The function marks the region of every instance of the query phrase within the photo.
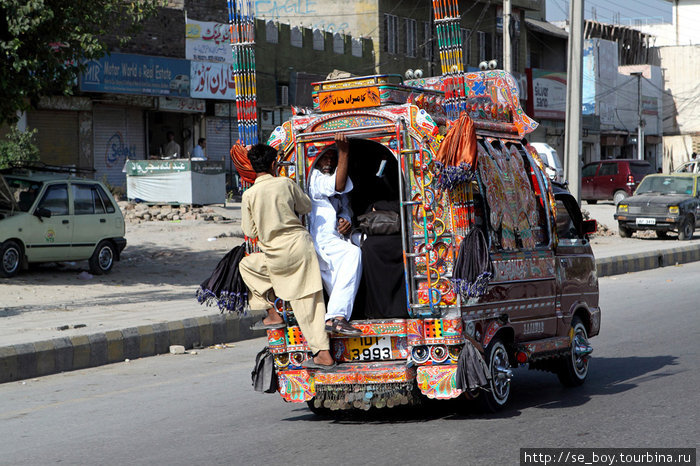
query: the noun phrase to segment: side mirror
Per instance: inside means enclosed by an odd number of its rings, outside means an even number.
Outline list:
[[[34,215],[41,219],[42,218],[50,218],[51,216],[51,212],[49,209],[43,208],[38,208],[37,210],[36,208]]]
[[[597,221],[595,220],[585,220],[583,221],[582,222],[582,226],[583,234],[586,235],[595,233],[597,229]]]

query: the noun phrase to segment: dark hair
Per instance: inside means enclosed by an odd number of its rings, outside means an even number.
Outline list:
[[[207,140],[205,139],[207,138],[199,138],[198,140],[198,144],[200,145]]]
[[[168,131],[166,134],[167,138],[168,137],[172,135],[174,137],[175,135],[173,131]]]
[[[263,172],[270,173],[272,163],[277,159],[277,151],[274,147],[261,143],[252,146],[247,155],[253,169],[257,173],[261,173]]]

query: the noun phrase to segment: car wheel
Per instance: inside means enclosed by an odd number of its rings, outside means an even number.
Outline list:
[[[679,227],[678,234],[678,240],[688,240],[692,239],[694,231],[694,226],[693,221],[691,216],[686,216],[681,223]]]
[[[570,334],[571,340],[570,349],[570,353],[564,360],[557,373],[558,378],[563,385],[571,387],[582,385],[585,381],[588,373],[589,358],[592,348],[589,343],[585,326],[578,316],[572,319]]]
[[[482,390],[477,399],[480,400],[483,410],[487,412],[495,412],[501,409],[508,401],[510,392],[512,373],[510,368],[509,357],[504,343],[501,338],[496,338],[488,344],[485,353],[485,358],[488,365],[491,377],[490,386],[488,390]]]
[[[93,254],[89,260],[89,268],[91,273],[97,275],[105,274],[110,272],[113,266],[116,255],[115,249],[112,243],[108,241],[101,241],[98,245]]]
[[[331,412],[331,410],[322,406],[316,406],[315,402],[318,400],[313,399],[308,401],[307,400],[307,405],[310,410],[316,415],[322,417],[326,417],[330,416]]]
[[[632,229],[622,226],[624,225],[619,224],[619,235],[623,238],[629,238],[631,237],[633,232]]]
[[[593,205],[597,204],[597,200],[586,200],[588,204]]]
[[[656,236],[660,239],[667,239],[668,237],[668,232],[665,230],[656,230]]]
[[[8,278],[15,276],[19,272],[22,261],[23,254],[20,246],[16,241],[8,240],[0,245],[0,276]]]
[[[614,194],[613,198],[614,204],[617,204],[628,196],[626,192],[621,190],[617,190]]]

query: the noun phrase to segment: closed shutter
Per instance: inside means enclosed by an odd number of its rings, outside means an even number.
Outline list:
[[[27,116],[27,122],[29,129],[37,129],[36,141],[40,155],[40,161],[49,165],[72,166],[79,166],[79,137],[78,112],[70,111],[28,111]]]
[[[207,146],[206,151],[207,155],[210,160],[224,160],[227,171],[231,170],[232,164],[230,153],[231,146],[235,143],[238,138],[237,120],[232,118],[222,117],[207,117],[206,124],[206,132]]]
[[[145,159],[145,140],[143,110],[136,108],[115,107],[95,105],[93,113],[95,178],[101,181],[106,180],[110,185],[124,187],[126,183],[126,177],[123,168],[127,159]]]

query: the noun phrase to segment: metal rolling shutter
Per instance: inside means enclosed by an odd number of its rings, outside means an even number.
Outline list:
[[[224,117],[207,117],[206,124],[207,154],[210,160],[225,160],[226,171],[232,170],[232,164],[230,156],[230,150],[232,145],[238,139],[237,120]]]
[[[79,165],[79,137],[78,112],[70,111],[28,111],[27,116],[28,128],[37,130],[36,142],[40,152],[40,161],[49,165],[75,166]]]
[[[93,113],[94,147],[95,179],[102,181],[106,180],[110,185],[124,187],[126,183],[126,176],[122,170],[127,159],[145,159],[145,141],[143,111],[137,108],[113,107],[95,105]]]

